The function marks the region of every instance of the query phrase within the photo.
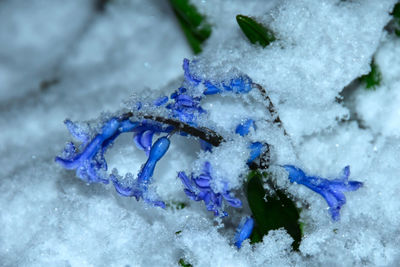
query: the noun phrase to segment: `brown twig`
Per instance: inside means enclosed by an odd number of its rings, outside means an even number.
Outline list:
[[[138,113],[136,116],[166,124],[173,126],[177,131],[181,131],[191,135],[199,138],[207,142],[216,147],[226,140],[221,135],[210,129],[205,127],[194,127],[186,123],[170,118],[165,118],[160,116],[150,115],[145,115]],[[120,119],[126,119],[134,116],[133,112],[129,112],[122,115]]]

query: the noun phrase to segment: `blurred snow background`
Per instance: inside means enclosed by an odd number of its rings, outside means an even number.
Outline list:
[[[213,25],[213,32],[200,57],[198,72],[208,77],[225,76],[231,71],[242,71],[267,89],[295,146],[297,158],[273,131],[264,130],[261,137],[274,145],[278,164],[297,164],[310,173],[333,178],[346,164],[351,166],[351,179],[362,181],[366,185],[356,192],[349,193],[338,224],[331,222],[325,201],[318,195],[294,184],[287,189],[310,202],[310,209],[302,211],[302,219],[306,222],[305,233],[299,252],[290,251],[291,238],[284,230],[273,231],[253,248],[246,242],[239,251],[232,245],[233,227],[214,220],[201,203],[192,203],[184,209],[168,208],[164,210],[147,207],[144,203],[118,196],[112,187],[94,184],[89,186],[54,163],[54,156],[60,153],[69,136],[62,122],[66,117],[76,121],[97,118],[102,111],[116,111],[129,96],[173,91],[182,76],[181,64],[184,57],[193,58],[192,53],[167,2],[154,0],[146,1],[111,0],[103,9],[102,1],[2,0],[0,4],[0,120],[1,124],[0,163],[0,266],[176,266],[181,257],[195,266],[258,266],[317,265],[348,266],[352,265],[393,266],[400,261],[400,163],[400,39],[383,30],[389,19],[395,0],[314,1],[310,0],[288,1],[199,1],[195,3]],[[166,158],[161,161],[155,174],[160,195],[173,201],[187,201],[175,173],[188,167],[196,157],[196,152],[179,150],[186,143],[177,139]],[[255,16],[277,33],[278,41],[264,49],[250,44],[238,28],[235,19],[236,14]],[[129,140],[118,141],[108,156],[111,164],[124,171],[138,169],[145,158],[133,148],[125,145]],[[367,72],[373,55],[382,72],[382,84],[374,91],[367,91],[356,79]],[[226,120],[236,107],[227,105],[222,109],[217,103],[209,103],[214,109],[216,123]],[[235,165],[235,159],[224,159],[220,161],[231,161]]]

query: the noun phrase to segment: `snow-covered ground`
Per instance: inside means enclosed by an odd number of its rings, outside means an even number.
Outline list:
[[[184,58],[195,59],[167,1],[111,0],[103,11],[95,8],[98,1],[2,0],[0,4],[0,148],[0,266],[177,266],[180,258],[196,266],[361,266],[395,266],[400,260],[400,71],[400,38],[385,31],[395,0],[355,0],[241,1],[193,1],[213,26],[213,31],[196,63],[195,74],[208,79],[228,78],[233,73],[243,73],[265,88],[276,108],[289,137],[272,124],[261,126],[249,138],[270,143],[273,165],[294,164],[308,173],[334,179],[345,165],[351,166],[350,179],[363,182],[364,186],[357,191],[346,193],[347,202],[342,208],[340,221],[332,222],[324,198],[305,187],[288,183],[287,176],[278,178],[277,183],[299,199],[306,201],[310,207],[301,211],[304,233],[299,252],[291,251],[291,237],[283,230],[271,231],[262,243],[251,245],[246,240],[239,251],[233,244],[234,231],[242,215],[249,211],[245,204],[242,212],[229,208],[229,219],[216,218],[206,210],[203,203],[190,201],[183,191],[183,185],[177,177],[177,171],[196,169],[205,156],[194,140],[173,135],[170,149],[154,171],[154,182],[158,195],[170,205],[164,210],[118,195],[112,185],[87,184],[54,162],[54,157],[61,153],[66,142],[71,139],[63,123],[65,118],[80,121],[96,119],[103,112],[115,112],[144,96],[168,95],[178,88],[183,79],[182,62]],[[268,117],[263,99],[255,93],[243,96],[209,97],[202,106],[209,111],[207,123],[223,131],[231,128],[250,116],[259,120]],[[219,175],[225,175],[238,196],[243,196],[241,191],[243,162],[249,155],[243,151],[246,145],[239,141],[225,144],[216,150],[212,158]],[[137,172],[147,157],[135,148],[130,136],[121,136],[106,155],[110,170],[115,167],[122,173]],[[252,15],[276,32],[277,40],[265,48],[250,44],[236,23],[236,14]],[[356,79],[369,71],[373,56],[382,73],[382,83],[374,90],[368,90]],[[173,208],[173,203],[186,203],[183,209]]]

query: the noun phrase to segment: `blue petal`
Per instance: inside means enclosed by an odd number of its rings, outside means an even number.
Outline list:
[[[287,172],[288,170],[290,181],[305,185],[310,189],[323,196],[326,201],[328,205],[331,216],[334,221],[338,221],[340,218],[340,210],[342,206],[346,203],[346,199],[343,192],[350,191],[354,191],[361,187],[363,183],[356,181],[347,181],[350,174],[350,170],[349,165],[345,167],[342,172],[339,179],[330,180],[323,178],[312,176],[307,176],[301,169],[296,167],[292,165],[286,165],[282,167],[284,167]]]
[[[251,235],[254,227],[254,220],[250,217],[249,216],[242,218],[242,219],[236,231],[236,233],[234,239],[234,244],[239,250],[244,240],[248,239]]]
[[[210,176],[211,172],[211,166],[210,162],[206,161],[204,164],[203,169],[204,174],[208,176]]]
[[[188,107],[192,107],[197,104],[195,103],[193,98],[191,96],[184,94],[179,95],[176,99],[176,100],[179,104],[180,105]]]
[[[135,195],[135,191],[133,187],[125,186],[122,185],[119,181],[116,176],[112,174],[111,176],[110,174],[110,178],[117,192],[121,195],[127,197],[131,197]]]
[[[250,151],[250,157],[247,162],[247,164],[249,164],[251,163],[260,156],[263,150],[264,146],[262,143],[258,142],[253,142],[255,143],[251,143],[249,147]]]
[[[301,181],[305,178],[305,174],[301,169],[296,167],[292,165],[284,165],[285,170],[289,173],[290,182],[294,183],[295,182],[299,183],[299,181]]]
[[[66,119],[64,122],[71,135],[79,141],[85,144],[89,141],[90,137],[90,135],[86,132],[82,128],[78,126],[70,120]]]
[[[149,152],[151,148],[152,142],[152,140],[154,132],[150,130],[148,130],[143,132],[140,138],[140,142],[145,149],[146,152]]]
[[[180,178],[186,189],[190,190],[192,193],[194,190],[194,188],[192,186],[190,181],[185,173],[185,172],[180,171],[182,172],[180,172],[178,173],[178,177]]]
[[[141,150],[146,151],[146,149],[141,142],[141,139],[143,132],[139,133],[134,136],[134,142],[138,149],[139,148]]]
[[[194,179],[195,184],[199,187],[204,188],[209,188],[210,186],[210,181],[209,179],[205,179],[200,177],[196,179]]]
[[[227,183],[224,183],[224,191],[222,194],[218,192],[214,192],[210,185],[212,178],[210,174],[211,170],[211,165],[209,162],[205,162],[203,167],[203,171],[198,177],[194,178],[192,173],[191,179],[190,181],[184,172],[179,172],[178,175],[185,187],[184,190],[186,195],[193,200],[198,201],[204,201],[204,202],[208,211],[213,211],[215,216],[227,216],[226,212],[222,210],[222,204],[223,198],[230,206],[237,208],[242,206],[241,201],[231,196],[229,192]]]
[[[204,84],[206,88],[206,90],[202,93],[205,95],[209,95],[218,94],[222,92],[222,90],[221,89],[217,87],[209,81],[205,81]]]
[[[242,203],[240,199],[236,198],[231,196],[230,193],[226,193],[224,194],[223,195],[224,199],[230,204],[230,206],[237,208],[238,208],[242,207]]]
[[[207,151],[211,152],[212,150],[212,145],[209,143],[201,139],[199,139],[200,144],[201,148],[203,151]]]
[[[242,136],[246,136],[250,131],[250,129],[252,126],[255,130],[255,127],[254,120],[250,119],[248,119],[243,123],[239,124],[236,128],[235,133],[236,133]]]
[[[231,80],[230,83],[231,90],[236,93],[244,94],[250,92],[252,89],[252,80],[247,76],[241,76],[239,77]]]
[[[162,96],[164,97],[161,97],[155,100],[154,103],[155,106],[161,106],[167,103],[168,101],[168,97],[166,96]]]
[[[345,166],[343,170],[342,169],[341,179],[345,180],[346,181],[347,181],[349,176],[350,176],[350,166]]]
[[[190,64],[189,60],[185,58],[183,62],[183,64],[184,76],[186,81],[195,84],[193,85],[197,85],[199,84],[201,80],[198,79],[191,74],[189,64]]]
[[[88,183],[97,182],[108,183],[108,179],[104,173],[107,169],[107,165],[105,160],[103,154],[119,134],[126,131],[131,131],[139,124],[128,120],[120,120],[116,118],[112,118],[104,124],[100,133],[95,136],[90,142],[82,148],[82,152],[78,154],[75,153],[72,157],[63,158],[61,157],[56,157],[55,161],[62,165],[65,169],[76,169],[77,176]]]

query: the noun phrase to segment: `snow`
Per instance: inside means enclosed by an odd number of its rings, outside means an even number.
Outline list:
[[[350,266],[394,266],[400,259],[400,198],[399,164],[400,152],[400,39],[384,30],[396,0],[315,1],[228,1],[209,0],[193,2],[213,26],[212,36],[206,41],[203,53],[197,56],[192,54],[167,2],[114,0],[108,3],[103,13],[95,9],[95,1],[6,1],[0,1],[0,138],[0,206],[0,266],[176,266],[181,258],[195,266],[313,266],[317,265]],[[210,153],[201,151],[196,139],[173,135],[168,153],[158,163],[153,178],[154,191],[168,204],[165,210],[117,194],[111,184],[87,184],[75,177],[75,172],[62,169],[54,161],[70,137],[63,123],[66,118],[76,121],[90,121],[99,128],[98,119],[132,107],[139,100],[147,100],[170,94],[179,87],[183,79],[182,58],[197,59],[193,71],[200,77],[212,80],[226,80],[234,75],[245,74],[265,88],[282,121],[282,128],[273,123],[264,98],[255,89],[246,95],[213,95],[205,98],[201,106],[209,112],[198,123],[219,131],[230,140]],[[261,243],[251,245],[246,240],[239,251],[233,244],[235,227],[250,211],[240,188],[247,170],[248,144],[257,141],[271,144],[271,159],[275,182],[307,206],[301,212],[304,234],[298,253],[291,250],[291,237],[282,229],[270,232]],[[242,209],[227,208],[228,218],[214,218],[202,203],[188,200],[177,175],[178,171],[199,173],[206,159],[212,163],[216,181],[228,181],[236,196],[245,203]],[[347,193],[339,222],[332,222],[324,198],[303,186],[289,183],[286,174],[278,165],[293,164],[300,167],[307,173],[335,179],[346,164],[351,166],[350,179],[363,182],[364,186],[357,191]],[[146,159],[145,154],[134,147],[131,135],[123,134],[106,155],[110,170],[117,168],[121,176],[131,171],[135,176]],[[236,14],[251,15],[275,32],[278,40],[264,49],[249,43],[235,22]],[[356,79],[369,71],[372,57],[382,72],[382,83],[374,90],[368,90]],[[256,129],[243,139],[234,133],[235,126],[250,118],[256,121]],[[185,203],[183,210],[176,207],[179,203]]]

